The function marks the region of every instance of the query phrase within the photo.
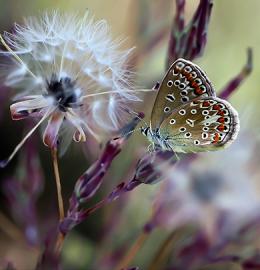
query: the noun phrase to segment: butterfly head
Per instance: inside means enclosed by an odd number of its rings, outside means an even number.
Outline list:
[[[148,137],[148,133],[150,132],[150,127],[141,127],[141,132],[144,136]]]

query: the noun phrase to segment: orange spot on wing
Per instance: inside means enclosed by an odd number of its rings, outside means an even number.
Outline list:
[[[195,87],[195,93],[199,95],[203,94],[203,92],[198,85]]]
[[[192,81],[191,84],[191,86],[195,88],[195,90],[198,86],[196,82]]]
[[[193,79],[191,74],[187,74],[186,77],[190,82],[192,79]]]
[[[220,123],[224,123],[225,122],[225,118],[224,117],[220,117],[220,119],[219,117],[217,121]]]
[[[218,115],[224,116],[225,115],[224,111],[220,110],[219,110],[217,114]]]
[[[211,104],[207,101],[204,101],[202,105],[204,107],[209,107],[210,105]]]
[[[216,128],[220,131],[224,131],[225,127],[223,124],[220,125]]]
[[[215,133],[214,137],[213,138],[213,143],[215,144],[219,142],[220,137],[219,133]]]
[[[219,105],[215,104],[214,106],[213,104],[213,110],[215,110],[219,111],[221,109]]]

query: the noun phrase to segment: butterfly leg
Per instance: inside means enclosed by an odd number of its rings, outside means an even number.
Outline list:
[[[152,143],[148,145],[147,150],[150,154],[154,154],[153,153],[155,150],[154,144]]]
[[[176,152],[174,152],[174,155],[177,161],[180,161],[180,158]]]

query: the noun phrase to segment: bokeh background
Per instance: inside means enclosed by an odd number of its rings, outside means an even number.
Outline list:
[[[136,59],[133,63],[137,75],[136,82],[138,86],[146,88],[152,87],[156,81],[160,80],[164,73],[169,32],[175,9],[174,1],[170,0],[157,1],[153,0],[48,0],[29,1],[21,0],[0,0],[0,31],[10,30],[14,22],[22,23],[23,17],[30,16],[36,16],[43,11],[56,9],[68,12],[76,12],[80,14],[87,9],[98,19],[106,19],[110,25],[114,37],[127,37],[124,47],[130,47],[135,46]],[[253,47],[253,72],[231,98],[231,103],[239,111],[242,121],[248,130],[259,131],[260,108],[259,104],[260,92],[259,86],[260,82],[260,34],[258,28],[260,24],[260,0],[255,0],[215,0],[209,27],[208,42],[203,56],[195,61],[206,71],[217,91],[221,90],[233,76],[237,74],[246,62],[246,51],[248,47]],[[134,240],[151,213],[153,199],[161,185],[143,186],[121,200],[103,208],[74,230],[66,240],[63,252],[63,261],[64,269],[94,269],[93,261],[100,259],[105,254],[126,242],[130,245]],[[19,225],[9,211],[3,193],[0,202],[0,209],[12,222],[14,226],[2,219],[2,224],[7,228],[7,232],[0,228],[0,261],[11,260],[18,269],[26,270],[32,269],[36,262],[39,250],[24,243],[19,230]],[[145,150],[148,145],[146,139],[136,133],[131,138],[125,150],[117,157],[105,182],[97,196],[91,201],[90,205],[105,195],[121,180],[125,180],[130,176],[126,174],[141,152]],[[98,148],[81,151],[80,147],[73,145],[61,161],[61,171],[64,199],[66,206],[75,182],[82,172],[95,160],[99,152]],[[37,203],[37,208],[40,225],[47,224],[50,217],[55,220],[56,212],[56,193],[51,164],[48,150],[42,146],[38,135],[35,139],[39,145],[41,162],[45,177],[45,181],[41,195]],[[1,102],[0,119],[1,158],[6,157],[21,138],[24,127],[22,121],[12,122],[9,113],[8,100]],[[162,229],[155,232],[135,259],[135,263],[145,270],[156,248],[168,233]],[[120,211],[117,230],[110,234],[103,245],[100,241],[105,224],[111,219],[111,213]],[[145,101],[139,109],[145,112],[147,122],[155,99],[155,94],[148,94],[144,97]],[[20,158],[16,158],[8,167],[0,172],[0,182],[2,182],[15,172],[19,175],[15,168]],[[191,17],[199,2],[198,0],[187,0],[186,11],[186,20]],[[159,32],[162,36],[158,42],[152,43]],[[0,95],[2,101],[5,97],[5,89]],[[236,166],[232,162],[229,166]]]

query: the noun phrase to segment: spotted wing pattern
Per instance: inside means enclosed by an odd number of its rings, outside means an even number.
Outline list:
[[[237,112],[228,102],[216,97],[205,98],[198,98],[178,108],[164,120],[160,127],[159,131],[162,139],[173,151],[186,153],[190,152],[213,151],[229,145],[237,136],[239,129],[239,121]]]
[[[171,66],[167,72],[160,86],[154,105],[151,116],[151,125],[152,129],[156,129],[160,127],[161,123],[177,108],[199,97],[216,97],[214,89],[209,80],[203,71],[196,65],[191,62],[184,59],[177,59]]]

